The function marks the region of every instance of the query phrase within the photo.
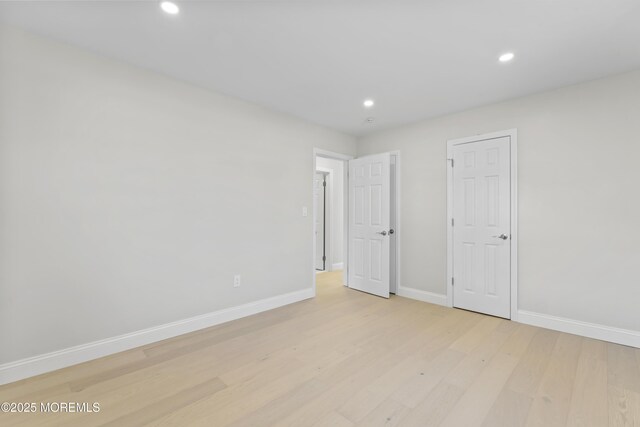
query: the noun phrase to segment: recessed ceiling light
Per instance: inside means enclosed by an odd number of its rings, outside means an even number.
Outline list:
[[[162,1],[160,5],[163,11],[169,14],[170,14],[174,15],[179,13],[179,7],[174,3],[170,1]]]
[[[372,99],[366,99],[363,103],[364,107],[369,108],[373,107],[375,103],[374,102]]]
[[[515,56],[513,52],[508,52],[503,54],[499,56],[499,61],[503,63],[509,62],[514,59]]]

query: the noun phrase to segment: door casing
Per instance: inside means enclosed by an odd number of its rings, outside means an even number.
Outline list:
[[[323,190],[324,219],[323,230],[323,236],[324,254],[325,258],[324,263],[324,270],[318,270],[316,265],[316,271],[321,271],[325,272],[332,271],[331,264],[332,266],[331,241],[331,207],[330,199],[332,194],[331,190],[332,182],[332,175],[331,170],[319,167],[316,171],[316,175],[323,175],[325,184]],[[314,225],[317,218],[317,210],[316,199],[314,196]],[[313,235],[317,238],[316,234]]]
[[[517,199],[518,192],[517,181],[517,128],[447,141],[447,268],[447,280],[446,284],[447,294],[447,305],[453,308],[453,248],[453,228],[452,224],[453,212],[453,147],[462,144],[466,144],[509,136],[510,142],[510,182],[511,192],[510,209],[511,231],[510,266],[510,296],[511,320],[516,322],[518,310],[518,265],[517,250],[518,246]]]
[[[349,223],[348,213],[349,203],[349,194],[348,161],[357,157],[355,156],[330,151],[318,148],[313,148],[313,171],[316,172],[316,157],[323,157],[342,161],[345,163],[343,181],[343,199],[344,213],[343,240],[344,244],[343,255],[344,259],[343,282],[345,286],[348,286],[348,270],[349,266],[348,247]],[[396,246],[395,261],[395,280],[396,294],[401,289],[401,237],[402,233],[401,216],[401,158],[399,150],[389,151],[395,162],[395,185],[393,185],[395,193],[395,242]],[[315,229],[315,205],[312,210],[313,214],[311,230],[312,240],[312,266],[311,270],[313,294],[316,295],[316,275],[315,264],[316,252]],[[314,182],[312,178],[312,195]]]

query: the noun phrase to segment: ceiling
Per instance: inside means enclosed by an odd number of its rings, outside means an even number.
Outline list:
[[[640,68],[640,1],[636,0],[367,0],[290,0],[176,1],[182,10],[175,16],[164,14],[156,1],[25,1],[0,3],[0,21],[183,80],[294,115],[351,134],[358,135],[477,106]],[[513,50],[517,58],[507,65],[497,62],[499,54]],[[366,111],[361,102],[368,97],[375,99],[375,107]],[[367,117],[375,117],[374,123],[367,123]]]

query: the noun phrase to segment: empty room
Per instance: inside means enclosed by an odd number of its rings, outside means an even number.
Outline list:
[[[237,0],[39,1],[0,1],[0,426],[247,426],[335,427],[416,426],[481,427],[640,426],[640,177],[640,2],[636,0]]]

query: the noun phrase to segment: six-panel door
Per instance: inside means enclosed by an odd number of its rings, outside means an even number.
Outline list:
[[[510,318],[510,237],[511,230],[510,217],[510,137],[504,137],[458,145],[453,147],[453,275],[454,281],[453,294],[454,306],[470,310],[506,318]]]
[[[389,297],[390,238],[388,233],[390,222],[390,153],[385,153],[349,161],[349,287],[387,298]]]

